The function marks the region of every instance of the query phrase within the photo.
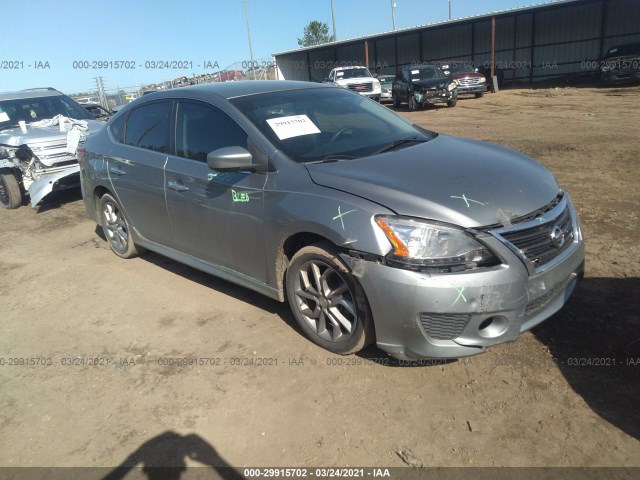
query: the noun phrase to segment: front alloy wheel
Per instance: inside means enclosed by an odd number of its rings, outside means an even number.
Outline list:
[[[131,258],[137,256],[139,252],[133,241],[128,224],[123,211],[116,199],[109,194],[104,194],[100,201],[99,207],[102,227],[106,238],[113,252],[117,255],[123,258]]]
[[[320,346],[335,353],[347,354],[357,352],[372,340],[372,329],[368,304],[363,291],[357,280],[348,271],[340,259],[327,245],[314,245],[302,249],[293,257],[287,273],[287,292],[289,303],[296,319],[307,337]]]

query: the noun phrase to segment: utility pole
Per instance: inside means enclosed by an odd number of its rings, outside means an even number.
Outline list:
[[[336,24],[334,8],[334,0],[331,0],[332,23],[333,27],[333,39],[332,39],[334,42],[337,41]]]
[[[451,0],[448,0],[449,13],[449,17],[448,15],[449,20],[451,20]]]
[[[255,68],[253,55],[251,38],[249,21],[247,0],[244,0],[245,9],[245,13],[247,28],[249,44],[250,55],[251,67],[253,73],[253,77],[254,81],[256,79],[255,72]]]
[[[395,1],[396,0],[391,0],[392,18],[393,29],[395,32],[396,28],[396,24],[395,9],[397,5]]]
[[[99,101],[100,105],[104,108],[108,110],[109,108],[107,99],[104,88],[103,80],[101,76],[97,76],[99,77],[95,77],[96,84]]]

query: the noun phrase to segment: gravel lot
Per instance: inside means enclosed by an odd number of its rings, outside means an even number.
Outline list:
[[[640,87],[613,89],[571,88],[507,90],[478,99],[464,97],[456,107],[401,113],[422,126],[447,134],[462,135],[505,145],[531,155],[550,168],[571,195],[580,215],[587,244],[587,275],[564,310],[514,343],[495,347],[484,355],[446,364],[399,365],[373,346],[358,356],[336,357],[303,338],[286,306],[154,254],[126,261],[112,255],[97,226],[87,219],[79,192],[62,192],[51,197],[36,211],[27,206],[14,211],[0,210],[0,331],[0,408],[0,466],[106,466],[153,462],[245,466],[405,466],[396,449],[411,448],[417,464],[432,466],[640,466],[640,143]],[[186,365],[168,364],[178,358],[187,360]],[[88,358],[96,358],[98,365],[86,365]]]

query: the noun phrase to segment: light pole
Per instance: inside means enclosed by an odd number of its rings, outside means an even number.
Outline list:
[[[335,1],[331,0],[331,10],[332,16],[333,36],[333,40],[334,42],[337,41],[336,24],[334,8],[334,2]]]
[[[449,14],[449,20],[451,20],[451,0],[448,0]]]
[[[254,63],[252,48],[249,19],[248,15],[248,11],[247,0],[244,0],[245,9],[245,13],[247,28],[249,44],[250,56],[251,66],[253,73],[253,79],[256,80]]]
[[[392,17],[393,29],[395,32],[396,28],[395,8],[397,5],[395,1],[396,0],[391,0]]]

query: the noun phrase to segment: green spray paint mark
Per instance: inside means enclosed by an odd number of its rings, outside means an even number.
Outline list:
[[[450,198],[462,199],[465,203],[468,209],[470,207],[469,202],[471,202],[476,203],[480,205],[485,206],[485,204],[481,202],[468,198],[463,194],[462,196],[450,196]]]
[[[250,200],[248,193],[244,192],[236,192],[236,191],[232,189],[231,191],[232,197],[232,199],[234,203],[245,202],[249,202]]]
[[[335,220],[340,219],[343,231],[345,230],[345,228],[343,220],[343,216],[344,216],[355,211],[355,209],[342,213],[341,212],[341,208],[339,205],[338,210],[338,215],[332,218]]]
[[[457,288],[458,287],[453,287],[458,293],[458,295],[454,301],[451,306],[457,305],[456,304],[460,298],[466,303],[467,301],[463,293],[465,289],[465,287]]]

